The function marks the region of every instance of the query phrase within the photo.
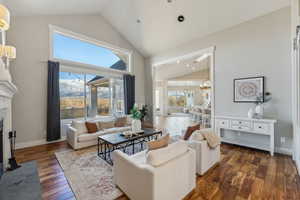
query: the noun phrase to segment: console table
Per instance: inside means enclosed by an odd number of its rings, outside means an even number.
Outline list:
[[[244,117],[224,116],[215,116],[215,124],[218,134],[221,138],[222,142],[245,146],[262,150],[269,151],[273,157],[274,151],[274,141],[275,125],[277,121],[272,119],[252,119]],[[230,131],[222,131],[224,130],[232,130]]]

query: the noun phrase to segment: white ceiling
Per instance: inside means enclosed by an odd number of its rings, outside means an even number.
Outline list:
[[[204,59],[199,62],[196,62],[197,57],[190,58],[185,60],[181,60],[178,64],[177,62],[173,63],[167,63],[156,67],[155,75],[155,79],[160,81],[161,80],[178,80],[182,79],[182,80],[203,79],[207,79],[210,65],[210,61],[209,63],[210,58],[208,57]],[[188,77],[191,79],[184,79]]]
[[[173,0],[172,4],[164,0],[4,0],[6,5],[11,9],[13,15],[21,16],[30,15],[48,15],[95,14],[101,14],[142,53],[146,57],[162,52],[193,40],[224,29],[228,28],[287,6],[290,4],[290,0],[253,0],[249,1],[243,0]],[[187,19],[180,24],[177,20],[177,16],[182,14]],[[137,19],[140,19],[141,23],[137,23]]]
[[[110,0],[4,0],[4,4],[9,8],[12,14],[16,16],[24,16],[45,15],[87,15],[100,14],[102,9],[106,4]]]

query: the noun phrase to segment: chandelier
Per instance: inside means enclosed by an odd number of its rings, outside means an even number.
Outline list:
[[[9,61],[16,58],[16,48],[13,46],[6,45],[6,31],[9,29],[10,25],[10,13],[9,11],[4,5],[0,4],[0,26],[1,38],[2,42],[0,46],[0,57],[4,60],[2,61],[6,61],[6,67],[10,66],[9,65]]]

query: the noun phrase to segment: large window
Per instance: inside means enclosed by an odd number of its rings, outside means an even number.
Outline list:
[[[84,76],[83,74],[79,74],[67,72],[60,72],[60,99],[61,117],[62,119],[79,118],[85,117],[85,89]]]
[[[183,91],[169,90],[168,93],[168,102],[169,106],[174,107],[185,107],[187,104],[187,99],[185,93]]]
[[[108,44],[102,44],[102,42],[96,40],[91,38],[62,29],[57,27],[51,26],[50,30],[52,42],[51,47],[51,58],[61,61],[70,61],[73,63],[85,64],[91,66],[102,68],[124,71],[129,71],[130,59],[131,54],[129,51],[115,47],[110,48]]]
[[[123,80],[122,78],[108,77],[90,74],[85,74],[66,72],[60,72],[60,92],[61,114],[61,119],[87,118],[91,118],[99,116],[109,115],[116,114],[124,114],[124,95]]]

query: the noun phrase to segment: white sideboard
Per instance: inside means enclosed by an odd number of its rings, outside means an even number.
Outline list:
[[[222,142],[234,144],[242,146],[245,146],[262,150],[269,151],[273,157],[274,151],[274,141],[275,125],[277,121],[272,119],[252,119],[244,117],[224,116],[215,116],[215,126],[219,136],[221,137]],[[226,129],[231,131],[225,132]]]

